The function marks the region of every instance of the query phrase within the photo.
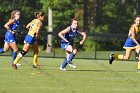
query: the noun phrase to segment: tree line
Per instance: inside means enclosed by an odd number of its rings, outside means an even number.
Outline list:
[[[25,30],[25,25],[34,18],[34,12],[38,11],[42,11],[46,13],[46,21],[44,22],[45,26],[44,27],[44,31],[48,31],[47,30],[48,17],[47,19],[48,12],[48,7],[52,9],[53,13],[53,27],[54,33],[57,33],[62,30],[69,25],[70,25],[72,17],[73,18],[78,18],[79,22],[79,27],[89,35],[94,33],[105,34],[127,34],[129,29],[129,28],[133,22],[134,17],[140,13],[140,0],[0,0],[0,29],[3,29],[3,25],[9,20],[11,11],[15,9],[20,10],[21,12],[21,18],[20,20],[21,24],[20,28]],[[92,39],[88,39],[89,42],[92,42]]]

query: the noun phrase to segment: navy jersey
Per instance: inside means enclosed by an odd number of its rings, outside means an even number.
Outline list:
[[[13,32],[7,31],[5,35],[5,40],[4,41],[8,43],[11,43],[16,42],[15,36],[16,35],[11,33]],[[15,22],[16,23],[14,23],[9,26],[11,30],[16,31],[14,32],[18,31],[16,30],[19,25],[19,21],[15,19],[14,18]]]
[[[73,30],[71,26],[70,25],[70,32],[65,34],[64,35],[65,40],[66,39],[71,43],[75,42],[74,41],[74,37],[77,35],[78,29],[77,27],[73,32]],[[65,42],[62,38],[61,42]]]
[[[14,23],[9,26],[11,30],[16,31],[18,30],[16,30],[19,25],[19,21],[15,19],[14,18],[15,22],[16,23]]]

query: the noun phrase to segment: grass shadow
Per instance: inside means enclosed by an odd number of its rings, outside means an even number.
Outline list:
[[[107,70],[94,70],[90,69],[92,70],[84,69],[86,70],[66,70],[68,71],[81,72],[137,72],[135,71],[115,71],[111,70],[113,71]]]

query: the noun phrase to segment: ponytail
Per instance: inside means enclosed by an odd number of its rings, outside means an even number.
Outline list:
[[[39,16],[39,12],[35,12],[34,14],[37,19]]]
[[[34,14],[36,18],[40,18],[38,17],[43,16],[46,14],[42,12],[35,12]]]

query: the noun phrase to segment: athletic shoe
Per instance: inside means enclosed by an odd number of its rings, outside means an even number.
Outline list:
[[[60,70],[64,71],[68,71],[67,70],[66,68],[61,68],[60,66]]]
[[[73,68],[73,69],[77,67],[71,63],[67,64],[72,68]]]
[[[43,66],[37,65],[38,66],[33,65],[32,67],[35,68],[43,68]]]
[[[115,54],[111,54],[109,60],[109,64],[113,64],[112,63],[115,58],[113,58],[113,55]]]
[[[62,68],[62,64],[60,67],[60,70],[64,71],[68,70],[66,68]]]
[[[16,71],[17,67],[16,64],[12,64],[12,66]]]
[[[16,65],[17,67],[22,65],[18,63]]]

